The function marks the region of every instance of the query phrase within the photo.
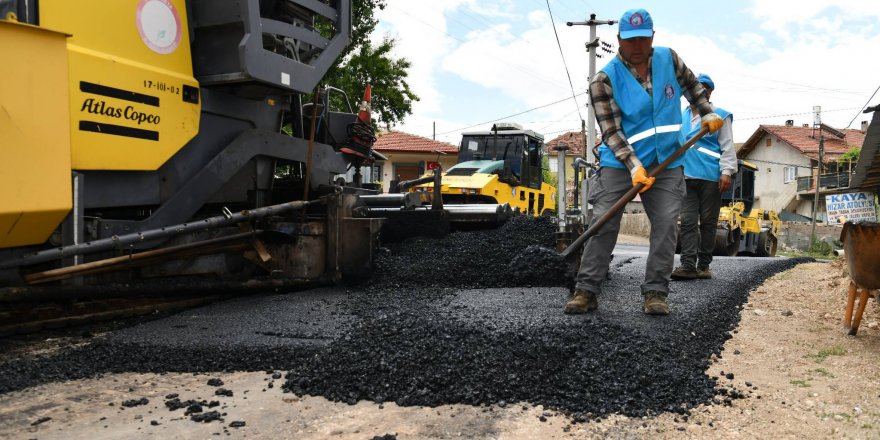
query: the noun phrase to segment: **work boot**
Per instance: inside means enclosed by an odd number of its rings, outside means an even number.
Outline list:
[[[698,278],[699,273],[696,269],[689,268],[682,266],[680,266],[675,268],[671,274],[671,278],[675,280],[690,280]]]
[[[696,278],[699,279],[712,279],[713,277],[712,270],[708,267],[704,267],[706,268],[698,268]]]
[[[564,311],[565,314],[581,314],[589,312],[598,308],[597,297],[595,293],[580,289],[576,289],[572,297],[566,305]]]
[[[643,293],[644,299],[644,303],[643,310],[645,314],[652,315],[669,315],[669,308],[666,299],[667,294],[659,291],[648,291]]]

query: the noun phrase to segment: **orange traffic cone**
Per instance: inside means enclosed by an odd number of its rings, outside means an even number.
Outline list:
[[[367,83],[364,94],[363,99],[359,107],[359,110],[357,116],[357,121],[364,124],[371,125],[371,84]]]
[[[350,139],[348,146],[340,148],[340,151],[346,154],[357,156],[367,161],[371,161],[370,152],[372,146],[376,139],[371,124],[371,86],[368,82],[365,89],[364,95],[354,122],[348,126],[348,134]]]

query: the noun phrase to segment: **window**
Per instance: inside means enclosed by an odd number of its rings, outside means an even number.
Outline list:
[[[558,172],[558,160],[555,158],[550,157],[548,162],[549,164],[549,171],[554,173]]]
[[[373,165],[371,169],[371,181],[374,182],[381,182],[382,180],[382,166],[380,165]]]
[[[797,178],[797,167],[793,166],[786,166],[784,169],[784,183],[789,183],[795,181]]]
[[[766,140],[766,145],[767,147],[771,147],[772,143],[772,140],[769,136]]]

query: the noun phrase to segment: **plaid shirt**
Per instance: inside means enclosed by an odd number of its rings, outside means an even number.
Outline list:
[[[613,91],[610,79],[604,72],[600,71],[590,83],[590,97],[604,142],[614,154],[616,158],[625,164],[631,171],[634,167],[642,165],[623,132],[621,111],[613,98]],[[687,67],[674,50],[670,49],[676,78],[686,99],[698,110],[701,116],[711,113],[712,108],[704,94],[705,90],[691,70]],[[653,53],[649,56],[647,74],[646,78],[640,78],[635,67],[626,62],[618,51],[617,57],[641,84],[648,94],[652,97],[652,63]]]

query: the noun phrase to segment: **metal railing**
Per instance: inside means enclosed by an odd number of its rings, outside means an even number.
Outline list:
[[[848,188],[851,176],[849,172],[839,172],[841,173],[825,174],[821,175],[819,181],[820,188],[832,189],[839,188]],[[814,190],[814,176],[797,177],[797,191],[801,192]]]

